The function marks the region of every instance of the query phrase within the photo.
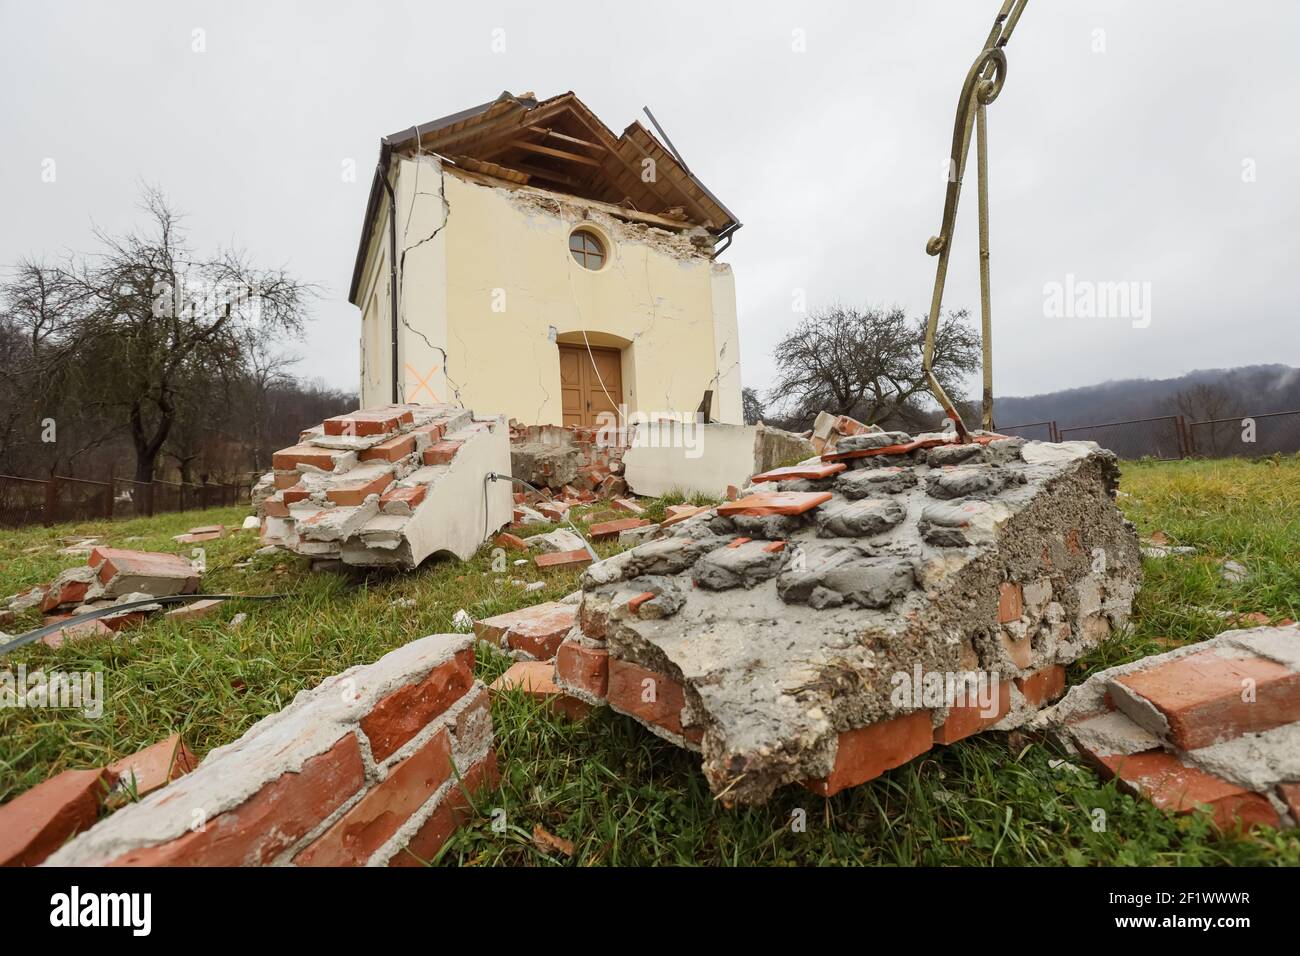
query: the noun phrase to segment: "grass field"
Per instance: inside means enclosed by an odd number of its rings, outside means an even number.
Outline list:
[[[1103,783],[1085,766],[1024,735],[987,734],[942,748],[830,801],[791,787],[760,809],[725,810],[712,799],[693,756],[648,733],[630,719],[602,710],[580,725],[567,725],[522,699],[507,697],[494,706],[502,779],[501,788],[482,797],[478,819],[448,842],[438,862],[465,865],[790,865],[823,864],[1025,865],[1234,864],[1300,865],[1300,831],[1221,837],[1199,816],[1174,818]],[[326,677],[426,634],[448,631],[459,608],[479,617],[558,598],[578,587],[575,572],[540,572],[530,564],[493,574],[489,548],[469,563],[438,562],[411,574],[310,574],[298,559],[274,555],[252,558],[257,536],[243,532],[207,544],[204,590],[285,594],[277,604],[232,603],[210,618],[182,623],[153,620],[124,638],[20,649],[0,665],[105,671],[106,711],[97,721],[67,711],[0,710],[0,801],[63,769],[101,765],[179,730],[200,757]],[[1194,557],[1144,560],[1146,575],[1131,627],[1068,671],[1074,684],[1096,669],[1211,636],[1226,627],[1223,613],[1250,612],[1300,619],[1300,459],[1125,464],[1120,505],[1144,537],[1160,529],[1175,543],[1197,546]],[[91,533],[117,546],[176,551],[171,536],[199,523],[239,524],[247,509],[230,508],[136,520],[0,532],[0,596],[51,579],[59,569],[85,560],[58,554],[59,536]],[[574,856],[546,856],[531,844],[534,824],[574,842]],[[508,667],[509,660],[480,646],[478,676],[489,682]],[[1238,559],[1252,572],[1243,583],[1227,584],[1217,570],[1222,558]],[[512,579],[545,582],[543,591],[527,594]],[[489,826],[495,808],[505,810],[506,832]],[[40,623],[31,614],[7,629],[20,632]],[[235,631],[225,624],[239,610],[249,618]]]

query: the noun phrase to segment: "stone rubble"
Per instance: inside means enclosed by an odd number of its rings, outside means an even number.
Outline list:
[[[1063,667],[1125,625],[1141,575],[1137,536],[1115,507],[1117,458],[1089,441],[1049,444],[980,433],[970,445],[956,445],[952,436],[863,431],[839,437],[831,451],[791,467],[755,476],[737,500],[712,508],[684,508],[657,527],[622,532],[646,540],[586,569],[577,625],[558,650],[553,680],[564,693],[631,715],[659,735],[702,754],[707,783],[727,803],[761,803],[780,786],[800,782],[825,795],[859,783],[928,749],[985,728],[1012,729],[1065,689]],[[895,701],[897,681],[915,675],[927,682],[935,674],[959,683],[997,679],[998,699],[977,713],[950,695],[937,702]]]

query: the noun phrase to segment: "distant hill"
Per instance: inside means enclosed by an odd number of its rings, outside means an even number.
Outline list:
[[[1054,419],[1062,428],[1074,426],[1182,413],[1197,420],[1300,409],[1300,369],[1282,365],[1261,365],[1229,369],[1198,370],[1172,379],[1137,379],[1110,381],[1096,385],[1025,397],[1000,397],[995,400],[996,422],[1009,425]],[[1184,407],[1179,408],[1179,394],[1183,393]],[[1224,407],[1214,407],[1217,398]]]
[[[1240,446],[1241,417],[1300,410],[1300,369],[1280,364],[1194,371],[1178,378],[1121,380],[1034,396],[996,398],[994,419],[999,428],[1012,429],[1017,425],[1054,420],[1061,429],[1181,414],[1190,422],[1225,419],[1237,420],[1220,426],[1202,426],[1192,430],[1198,454],[1256,454],[1300,448],[1300,415],[1259,423],[1260,436],[1253,446]],[[1170,458],[1176,454],[1177,437],[1172,427],[1157,423],[1063,435],[1064,439],[1085,438],[1099,441],[1128,458],[1148,453]],[[1020,431],[1028,438],[1047,438],[1043,428]]]

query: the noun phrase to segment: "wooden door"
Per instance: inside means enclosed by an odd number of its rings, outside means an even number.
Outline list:
[[[560,345],[559,350],[563,421],[566,426],[596,427],[600,422],[599,415],[607,413],[617,421],[618,407],[622,401],[621,378],[621,354],[617,349],[595,348],[588,350],[586,346]]]

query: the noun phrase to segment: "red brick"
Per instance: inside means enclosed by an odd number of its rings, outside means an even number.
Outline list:
[[[1173,755],[1161,750],[1153,750],[1126,756],[1100,756],[1103,772],[1116,776],[1130,789],[1136,791],[1158,808],[1181,814],[1189,813],[1203,805],[1209,805],[1216,824],[1223,830],[1232,830],[1239,821],[1246,829],[1258,823],[1278,827],[1279,817],[1267,798],[1193,767],[1186,766]]]
[[[197,590],[198,579],[189,560],[182,556],[168,553],[148,552],[102,547],[93,549],[89,558],[89,567],[97,568],[100,581],[107,586],[117,576],[128,579],[168,578],[177,580],[180,584],[177,590],[181,593],[191,593]],[[147,590],[156,596],[166,596],[161,592]]]
[[[494,545],[511,550],[525,551],[529,550],[529,545],[525,543],[523,539],[513,534],[504,532],[497,535],[494,540]]]
[[[458,441],[438,440],[425,449],[422,456],[424,464],[429,465],[447,464],[451,462],[460,448],[462,443]]]
[[[42,612],[50,611],[61,605],[68,604],[79,604],[83,602],[89,589],[89,582],[75,581],[68,581],[61,584],[56,588],[52,586],[47,592],[40,606]]]
[[[615,510],[627,512],[636,515],[644,514],[644,508],[636,502],[630,499],[624,498],[617,498],[612,501],[611,505]]]
[[[586,550],[579,549],[571,551],[542,554],[535,557],[535,564],[540,568],[573,568],[591,563],[592,559],[590,555]]]
[[[741,515],[759,517],[770,515],[781,515],[794,516],[802,514],[830,500],[832,496],[830,492],[761,492],[752,494],[733,502],[727,502],[718,506],[718,514],[728,516]]]
[[[679,683],[666,675],[660,674],[633,663],[610,657],[608,664],[608,678],[607,699],[613,709],[661,727],[680,736],[686,736],[686,731],[681,721],[681,712],[685,702],[684,690]],[[642,699],[650,695],[652,700]]]
[[[415,736],[434,719],[451,707],[473,685],[474,651],[469,647],[433,669],[420,681],[405,685],[384,697],[359,724],[369,740],[374,759],[381,763]]]
[[[360,452],[357,458],[361,461],[379,460],[392,463],[398,461],[415,452],[416,438],[411,434],[403,434],[386,440]]]
[[[427,485],[418,485],[413,487],[395,487],[383,493],[380,498],[381,511],[387,505],[403,502],[413,511],[426,497]]]
[[[286,506],[295,503],[308,499],[311,494],[305,486],[301,484],[297,484],[283,492],[280,497]],[[284,512],[288,513],[288,508],[286,507]]]
[[[820,462],[815,464],[790,466],[775,469],[755,475],[750,479],[751,483],[759,483],[792,480],[818,480],[828,478],[847,470],[847,464],[835,462]]]
[[[708,506],[672,505],[665,509],[666,518],[660,523],[661,527],[665,528],[707,511]]]
[[[115,866],[227,866],[266,865],[321,823],[365,785],[365,772],[356,735],[348,733],[329,750],[306,761],[299,773],[288,772],[266,785],[244,803],[207,821],[205,827],[156,846],[131,851],[109,863]]]
[[[155,790],[193,770],[198,762],[177,733],[109,765],[108,770],[120,781],[130,787],[137,796],[142,796]]]
[[[1281,664],[1259,657],[1229,658],[1209,649],[1119,677],[1114,681],[1152,705],[1168,720],[1170,741],[1185,751],[1252,732],[1259,732],[1300,720],[1300,675]],[[1242,699],[1247,681],[1254,681],[1255,700],[1248,702]],[[1115,701],[1123,708],[1122,694]]]
[[[188,620],[204,617],[218,609],[224,602],[218,599],[205,599],[188,603],[165,613],[164,617],[171,620]]]
[[[443,728],[415,752],[392,768],[386,778],[371,789],[321,836],[294,857],[294,864],[300,866],[362,866],[451,776],[453,771],[450,734]]]
[[[274,487],[278,490],[283,490],[294,487],[301,480],[301,474],[295,470],[293,471],[277,471],[274,475]]]
[[[608,611],[603,602],[599,603],[589,601],[585,598],[579,603],[578,617],[579,627],[587,638],[603,641],[606,636],[608,625]]]
[[[290,512],[287,504],[283,500],[283,495],[279,500],[272,498],[263,501],[261,505],[261,511],[263,516],[268,517],[285,518],[289,516]]]
[[[897,767],[932,748],[933,732],[929,711],[918,711],[900,717],[844,732],[839,735],[834,767],[828,776],[805,782],[807,788],[822,796],[831,796],[845,789],[873,779],[888,770]]]
[[[729,549],[734,549],[740,547],[744,544],[751,542],[753,539],[746,537],[737,537],[726,546]]]
[[[1042,668],[1024,677],[1015,678],[1015,684],[1030,705],[1034,707],[1040,707],[1062,695],[1066,688],[1066,679],[1065,668],[1058,664]]]
[[[609,652],[604,649],[592,648],[574,641],[565,641],[558,649],[555,660],[555,673],[567,683],[600,698],[607,696]]]
[[[948,745],[986,729],[1001,720],[1010,709],[1010,683],[1004,680],[998,680],[998,696],[995,715],[985,717],[980,706],[969,698],[966,705],[949,707],[949,713],[944,723],[934,731],[934,743]],[[974,694],[973,688],[967,692]]]
[[[459,829],[471,815],[473,796],[495,788],[500,784],[495,750],[489,750],[486,756],[467,770],[446,792],[429,818],[424,822],[405,848],[397,853],[388,863],[388,867],[407,867],[424,865],[433,859],[455,830]]]
[[[1070,553],[1077,554],[1081,552],[1081,547],[1078,529],[1072,529],[1068,532],[1066,540],[1067,548]]]
[[[73,834],[87,830],[97,821],[102,799],[114,780],[110,771],[98,769],[65,771],[31,788],[0,807],[0,866],[35,866],[55,851]]]
[[[581,720],[591,711],[591,705],[564,692],[553,680],[554,667],[550,662],[536,661],[518,661],[490,685],[491,692],[498,693],[518,691],[537,701],[543,701],[555,713],[571,721]]]
[[[1011,623],[1019,620],[1023,610],[1023,593],[1021,585],[1010,582],[1001,582],[999,590],[998,617],[1000,623]]]
[[[402,424],[412,424],[414,420],[413,415],[409,410],[403,411],[388,409],[358,410],[357,412],[326,419],[323,423],[324,434],[331,436],[350,435],[358,437],[367,437],[397,430]]]
[[[1291,817],[1296,824],[1300,826],[1300,782],[1280,783],[1277,788],[1278,794],[1287,806]]]
[[[770,553],[778,553],[784,550],[786,546],[786,541],[782,540],[769,543],[763,547],[763,551]]]
[[[589,525],[589,536],[595,540],[600,540],[617,537],[621,532],[650,525],[651,521],[635,518],[629,518],[609,521]]]
[[[550,660],[575,622],[577,606],[552,601],[495,616],[475,622],[474,629],[479,638],[499,646],[503,640],[510,649],[524,651],[539,660]]]
[[[305,444],[300,444],[276,451],[272,457],[273,469],[280,471],[293,471],[300,465],[308,465],[328,472],[333,471],[339,452]]]
[[[114,630],[101,619],[96,619],[67,627],[41,638],[42,643],[49,647],[57,649],[67,643],[95,637],[110,636],[114,634]],[[53,623],[51,620],[45,623]]]
[[[627,603],[628,610],[633,613],[637,613],[641,605],[652,599],[657,595],[653,592],[643,592],[630,599]]]
[[[368,480],[362,479],[343,480],[333,485],[326,492],[327,499],[338,506],[358,506],[371,494],[382,495],[393,482],[393,475],[387,472]]]
[[[446,428],[445,423],[432,423],[426,425],[414,427],[409,433],[413,435],[422,433],[428,436],[431,444],[440,441],[446,433]]]
[[[557,522],[563,521],[570,505],[564,502],[556,501],[549,501],[538,504],[535,510],[552,521]]]

